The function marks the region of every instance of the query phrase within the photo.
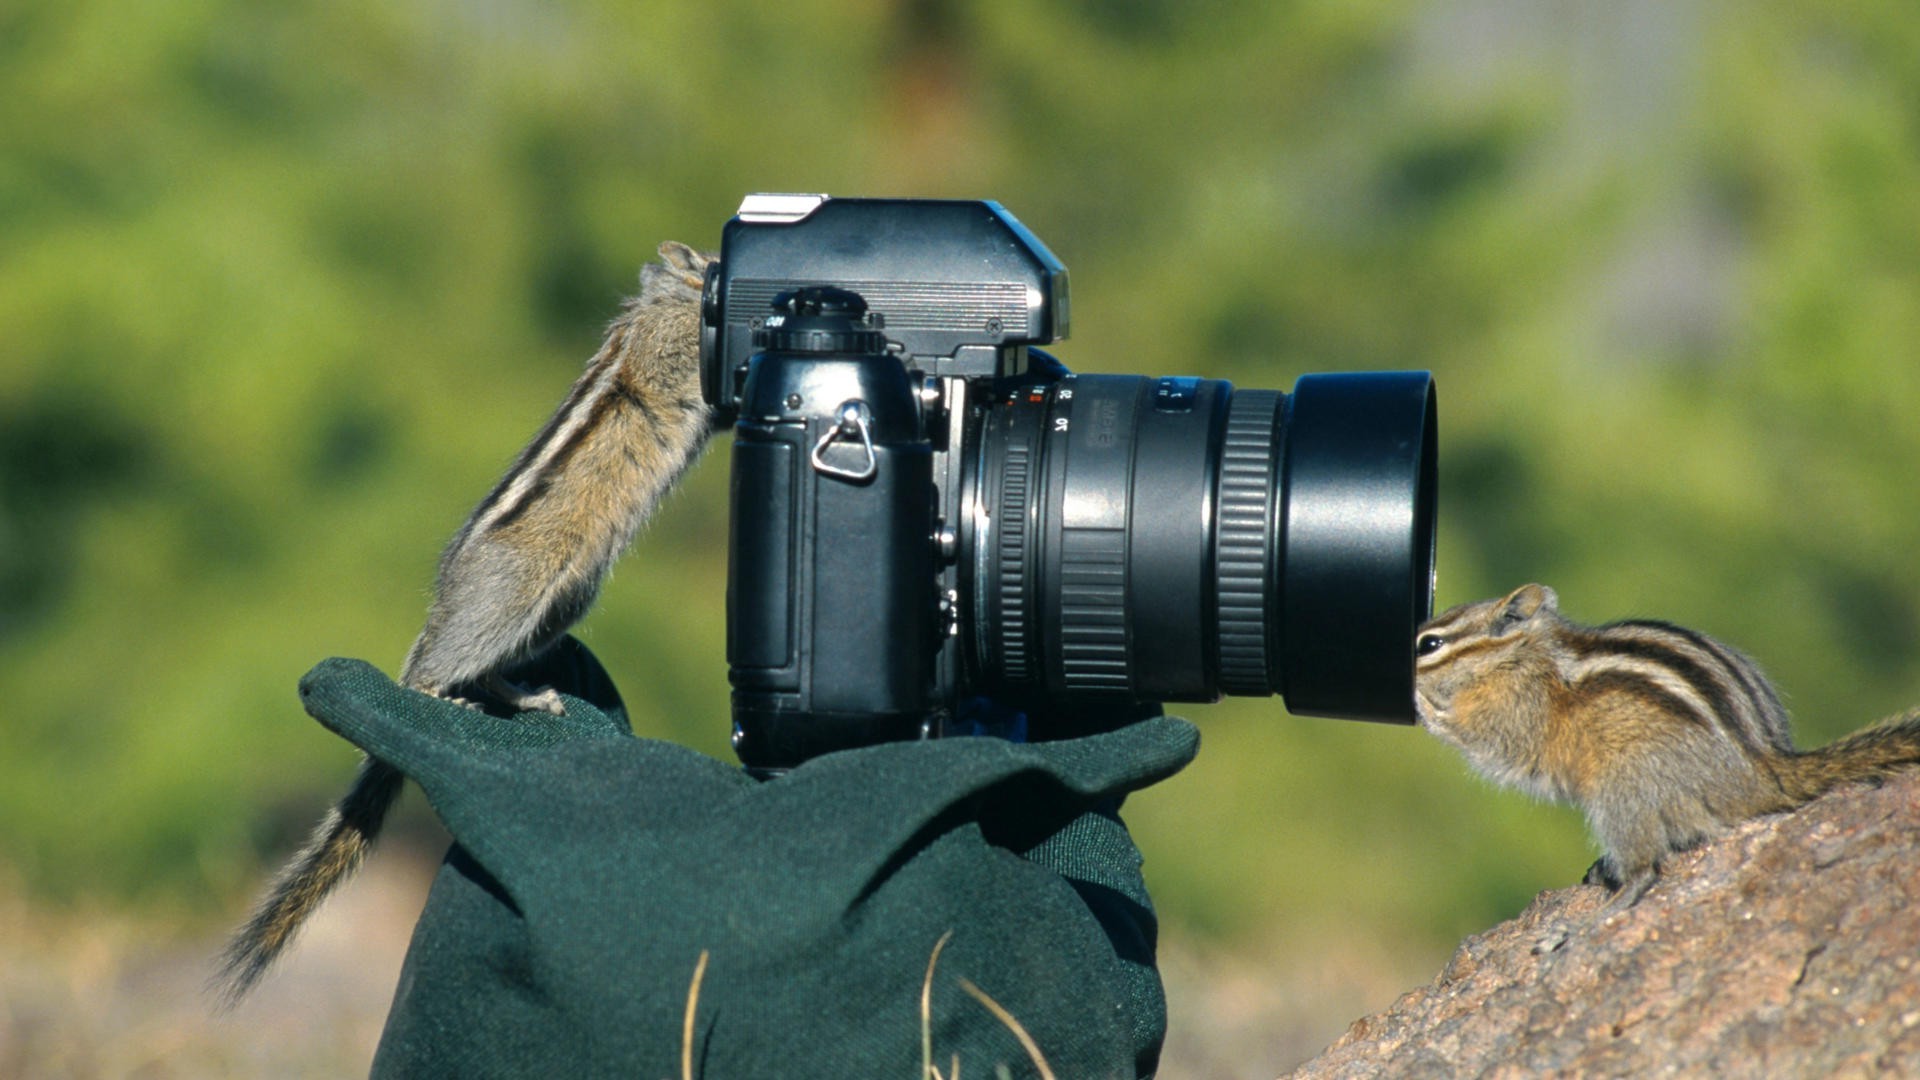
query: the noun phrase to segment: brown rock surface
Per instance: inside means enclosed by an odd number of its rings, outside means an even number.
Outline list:
[[[1635,907],[1617,914],[1602,911],[1606,892],[1596,885],[1543,892],[1520,916],[1464,941],[1433,983],[1406,993],[1384,1012],[1358,1020],[1332,1046],[1288,1075],[1295,1077],[1614,1076],[1639,1075],[1810,1077],[1920,1076],[1920,774],[1908,774],[1877,788],[1858,787],[1831,794],[1798,811],[1747,823],[1717,842],[1669,859],[1662,878]],[[1556,950],[1533,951],[1558,928],[1568,935]]]

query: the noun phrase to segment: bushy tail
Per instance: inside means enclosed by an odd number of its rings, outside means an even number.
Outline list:
[[[222,1009],[234,1007],[275,961],[321,902],[356,870],[367,855],[401,789],[404,777],[398,770],[369,757],[362,764],[348,793],[325,815],[305,847],[286,864],[245,925],[234,934],[223,953],[215,985]]]
[[[1802,802],[1812,799],[1843,783],[1878,780],[1904,768],[1920,766],[1920,706],[1854,733],[1825,746],[1797,754],[1782,771],[1783,787]]]

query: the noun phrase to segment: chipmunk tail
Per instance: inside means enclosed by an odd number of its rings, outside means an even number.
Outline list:
[[[1808,801],[1840,785],[1855,782],[1877,782],[1896,772],[1920,765],[1920,705],[1839,739],[1825,746],[1795,755],[1782,772],[1781,781],[1786,790],[1801,802]]]
[[[281,954],[322,901],[354,873],[365,859],[401,789],[404,777],[399,771],[370,757],[364,760],[350,789],[321,821],[305,846],[284,866],[245,924],[229,940],[210,985],[220,1011],[228,1011],[241,1002]]]

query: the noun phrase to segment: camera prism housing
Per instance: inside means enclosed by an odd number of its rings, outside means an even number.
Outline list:
[[[724,230],[720,259],[709,267],[703,304],[702,391],[734,437],[727,607],[735,750],[748,767],[777,771],[834,750],[879,742],[988,731],[1045,739],[1080,734],[1143,703],[1280,694],[1294,713],[1411,723],[1414,629],[1432,609],[1437,413],[1432,379],[1425,371],[1302,375],[1290,394],[1202,378],[1072,374],[1039,348],[1067,334],[1067,272],[1039,240],[995,202],[750,195]]]

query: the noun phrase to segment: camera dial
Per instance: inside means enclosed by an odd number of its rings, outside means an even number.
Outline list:
[[[770,315],[752,337],[756,348],[781,352],[873,354],[886,352],[886,341],[880,331],[868,323],[868,308],[865,300],[856,292],[831,286],[811,286],[778,294],[772,303],[776,314]]]

